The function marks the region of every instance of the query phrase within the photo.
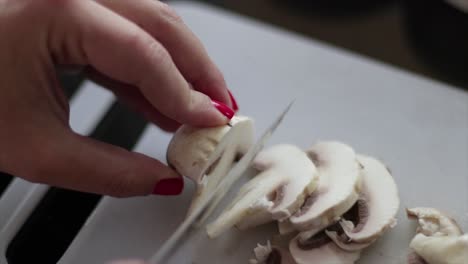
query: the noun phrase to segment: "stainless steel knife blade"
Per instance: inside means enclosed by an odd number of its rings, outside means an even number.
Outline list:
[[[281,113],[261,136],[254,145],[252,145],[246,153],[233,167],[226,175],[220,183],[204,202],[193,211],[179,226],[174,232],[151,258],[148,262],[150,264],[159,264],[166,263],[167,259],[171,256],[181,238],[190,234],[190,228],[194,222],[202,216],[204,220],[207,216],[203,214],[208,206],[213,204],[212,202],[218,203],[227,192],[227,187],[231,185],[241,178],[245,171],[249,168],[251,163],[255,157],[263,148],[265,144],[284,119],[284,118],[291,108],[294,102],[293,100]],[[217,206],[217,203],[212,206]]]

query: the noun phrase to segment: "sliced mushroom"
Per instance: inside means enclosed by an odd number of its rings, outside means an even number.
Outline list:
[[[324,230],[325,234],[339,247],[344,250],[349,251],[359,251],[369,246],[371,242],[362,243],[358,243],[353,241],[349,241],[349,238],[344,231],[342,226],[341,226],[340,222],[336,222],[336,223],[328,227]],[[362,208],[367,208],[362,206],[362,200],[358,200],[349,211],[348,211],[341,217],[347,221],[351,222],[354,226],[358,226],[361,221]]]
[[[228,125],[216,127],[200,128],[184,125],[179,128],[173,137],[168,147],[167,154],[168,163],[173,167],[181,174],[191,179],[197,183],[197,190],[188,213],[192,212],[196,206],[206,198],[210,191],[216,188],[222,179],[233,165],[237,157],[243,155],[253,143],[254,135],[253,121],[249,118],[244,116],[234,116]]]
[[[418,208],[406,209],[408,218],[413,219],[418,221],[418,227],[416,231],[417,233],[421,233],[427,236],[458,236],[463,234],[461,229],[455,220],[444,213],[434,208],[424,207],[416,207]]]
[[[396,225],[396,216],[399,206],[399,197],[396,183],[384,164],[376,159],[358,154],[358,161],[363,166],[362,173],[362,191],[359,199],[353,207],[352,214],[354,221],[347,219],[346,214],[340,222],[344,234],[340,236],[335,231],[327,231],[327,233],[338,246],[346,250],[361,250],[369,245],[388,229]]]
[[[297,264],[323,263],[344,264],[352,264],[360,258],[360,251],[349,252],[341,249],[322,231],[305,241],[301,241],[298,236],[291,241],[289,247],[291,255]]]
[[[409,245],[412,250],[429,264],[464,264],[468,263],[468,234],[460,236],[427,236],[419,232],[413,239]]]
[[[320,142],[307,151],[308,155],[317,167],[319,178],[317,190],[308,197],[303,205],[294,215],[290,217],[290,221],[296,230],[304,231],[301,235],[301,239],[307,239],[324,229],[326,227],[340,219],[341,215],[348,211],[358,199],[361,186],[360,168],[356,159],[356,155],[353,149],[347,145],[337,142]]]
[[[276,245],[271,245],[269,240],[265,246],[258,244],[256,248],[254,249],[255,259],[252,259],[248,262],[251,264],[296,264],[296,263],[287,249]]]
[[[410,219],[414,219],[418,221],[417,233],[410,243],[410,247],[413,251],[410,255],[409,261],[420,258],[421,263],[436,264],[466,264],[468,259],[468,234],[463,235],[462,231],[454,219],[436,209],[432,208],[418,207],[420,208],[407,209],[407,214]]]
[[[285,219],[287,220],[279,221],[278,222],[278,228],[279,234],[283,235],[287,235],[295,232],[296,231],[297,231],[293,225],[290,221],[289,219]]]
[[[296,146],[285,144],[280,144],[261,151],[253,161],[253,166],[261,172],[244,185],[239,191],[236,197],[232,202],[221,214],[216,220],[207,226],[207,232],[210,237],[215,237],[219,235],[229,228],[236,225],[238,228],[243,229],[268,222],[273,220],[284,219],[288,217],[299,208],[306,196],[315,190],[317,183],[317,178],[316,169],[314,165],[303,151]]]

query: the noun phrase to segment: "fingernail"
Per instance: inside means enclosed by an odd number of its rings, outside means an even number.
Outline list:
[[[233,109],[236,113],[239,109],[238,105],[233,95],[232,96],[232,92],[229,90],[228,91],[229,95],[232,103]]]
[[[152,194],[159,195],[177,195],[181,193],[183,189],[184,185],[184,182],[182,178],[166,178],[168,179],[163,179],[157,182],[153,190]]]
[[[219,112],[220,112],[229,119],[230,119],[234,116],[235,112],[230,108],[226,105],[220,102],[213,100],[212,99],[212,103],[214,107],[216,107]]]

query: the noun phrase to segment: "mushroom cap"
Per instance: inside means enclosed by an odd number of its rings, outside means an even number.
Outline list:
[[[360,251],[350,252],[345,251],[341,249],[330,240],[324,244],[316,248],[310,249],[302,249],[299,245],[299,236],[290,241],[289,248],[290,252],[297,264],[323,263],[338,264],[352,264],[360,258]]]
[[[277,219],[286,218],[297,209],[301,205],[306,194],[311,192],[315,189],[316,183],[316,169],[314,165],[303,151],[295,146],[287,144],[280,144],[271,147],[260,152],[253,161],[253,166],[261,172],[241,187],[237,195],[231,203],[214,222],[210,223],[207,227],[207,232],[210,237],[215,237],[234,225],[243,228],[261,224]]]
[[[417,208],[406,209],[408,217],[411,219],[414,219],[418,221],[418,225],[417,232],[423,234],[427,236],[457,236],[463,234],[461,229],[455,220],[444,213],[434,208],[424,207],[415,207]]]
[[[384,164],[378,160],[364,155],[358,155],[358,160],[362,167],[362,189],[359,201],[356,203],[359,221],[356,226],[353,222],[343,218],[340,223],[347,237],[347,243],[353,242],[364,245],[373,241],[389,228],[396,226],[396,215],[398,211],[400,201],[397,186],[393,178]]]
[[[317,168],[319,176],[319,181],[317,189],[306,201],[300,210],[290,217],[290,221],[297,230],[304,231],[309,231],[304,235],[311,236],[339,219],[345,212],[349,210],[358,199],[361,185],[360,180],[360,171],[354,150],[347,145],[339,142],[329,141],[331,142],[319,142],[306,152],[314,162]]]
[[[205,175],[210,166],[217,161],[224,151],[228,148],[237,153],[245,153],[253,143],[254,139],[254,134],[253,121],[249,117],[243,116],[234,116],[231,120],[229,124],[221,126],[215,127],[200,128],[187,125],[181,126],[176,132],[169,143],[167,151],[167,158],[168,164],[175,168],[181,174],[189,178],[198,183],[202,182]]]
[[[427,236],[419,232],[413,239],[410,244],[410,248],[414,251],[429,264],[466,264],[468,261],[468,234],[460,236]]]

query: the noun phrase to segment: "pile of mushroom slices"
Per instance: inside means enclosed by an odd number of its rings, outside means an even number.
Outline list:
[[[306,151],[292,144],[281,144],[272,146],[261,151],[253,161],[253,166],[256,170],[256,175],[241,187],[234,199],[215,220],[206,226],[207,235],[213,239],[233,227],[243,230],[271,222],[277,221],[279,230],[278,241],[288,240],[286,245],[271,245],[269,241],[265,247],[260,245],[254,250],[256,258],[250,263],[310,263],[314,260],[318,263],[354,263],[360,256],[360,252],[371,244],[387,230],[396,224],[395,217],[399,207],[399,196],[395,182],[386,166],[375,158],[358,154],[349,146],[343,143],[332,141],[317,142]],[[220,182],[239,157],[243,155],[252,144],[254,138],[253,123],[249,117],[235,116],[229,125],[211,128],[197,128],[182,126],[175,134],[169,145],[167,156],[168,163],[183,175],[195,181],[198,186],[189,214]]]
[[[418,221],[418,227],[415,235],[410,244],[411,252],[408,257],[408,264],[464,264],[468,263],[468,233],[464,234],[456,221],[440,211],[433,208],[419,207],[417,208],[407,209],[407,214],[409,218]]]

